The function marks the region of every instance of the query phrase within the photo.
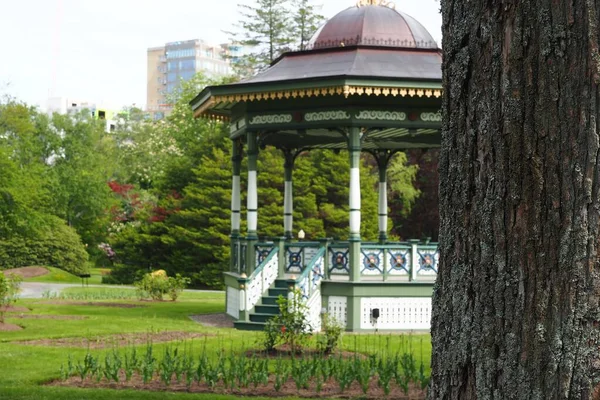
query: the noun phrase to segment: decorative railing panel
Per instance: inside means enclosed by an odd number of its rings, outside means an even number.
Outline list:
[[[384,265],[385,249],[365,249],[361,251],[361,275],[383,275],[385,267]]]
[[[329,260],[329,275],[349,275],[350,270],[349,257],[349,250],[347,244],[341,244],[337,243],[329,246],[328,252]]]
[[[417,261],[418,263],[416,271],[416,276],[431,277],[436,277],[438,272],[439,254],[439,248],[430,246],[425,246],[421,248],[417,248]]]
[[[231,272],[241,274],[246,271],[246,252],[247,246],[246,239],[242,238],[233,239],[232,248],[232,262],[231,266],[232,268]]]
[[[259,265],[266,259],[273,249],[274,247],[274,243],[270,242],[265,242],[263,243],[258,243],[255,245],[256,263],[255,265]]]
[[[274,248],[262,263],[258,267],[249,278],[241,280],[245,281],[245,300],[244,309],[250,311],[256,304],[277,278],[278,268],[278,249]]]
[[[305,270],[305,266],[312,260],[314,256],[319,250],[319,242],[306,242],[304,243],[300,243],[286,244],[286,264],[285,269],[286,273],[301,273]]]
[[[412,262],[412,256],[411,247],[405,248],[387,249],[388,260],[388,275],[406,276],[410,275],[410,273]]]

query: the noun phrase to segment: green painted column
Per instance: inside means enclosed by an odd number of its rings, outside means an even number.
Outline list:
[[[347,325],[346,330],[351,331],[356,331],[360,329],[361,312],[360,305],[360,297],[348,296],[347,299]]]
[[[349,249],[350,281],[360,281],[361,241],[360,233],[361,223],[361,202],[360,177],[361,132],[359,128],[354,127],[350,129],[348,137],[348,146],[350,162],[349,212]]]
[[[285,160],[284,165],[284,236],[290,241],[293,237],[292,229],[293,227],[293,179],[294,155],[290,149],[286,149],[283,151]]]
[[[258,147],[257,132],[247,132],[248,178],[247,185],[247,250],[246,257],[247,273],[249,277],[256,268],[255,249],[255,245],[258,241],[257,228],[258,211],[257,186],[257,169]]]
[[[231,206],[231,231],[230,238],[231,252],[230,271],[240,273],[239,258],[239,242],[240,232],[241,208],[240,177],[242,154],[242,144],[234,140],[232,143],[232,183]]]

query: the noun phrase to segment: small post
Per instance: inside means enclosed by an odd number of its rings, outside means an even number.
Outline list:
[[[274,239],[274,243],[278,250],[278,279],[283,279],[285,275],[286,259],[285,247],[286,239],[285,237],[279,237]]]
[[[249,320],[249,313],[247,309],[246,311],[247,305],[247,278],[246,274],[242,273],[241,278],[238,279],[239,287],[240,291],[239,296],[239,303],[240,301],[239,310],[239,316],[238,320],[248,322]]]
[[[389,258],[387,250],[385,247],[382,247],[383,259],[383,280],[384,282],[387,281],[388,277],[389,262]]]
[[[324,267],[323,275],[323,279],[329,279],[329,266],[330,262],[329,257],[329,246],[331,242],[331,238],[327,238],[323,239],[319,239],[320,246],[324,248],[324,258],[323,269]]]
[[[418,266],[419,264],[417,248],[419,241],[418,239],[412,239],[408,241],[411,245],[411,281],[416,281],[417,279]]]

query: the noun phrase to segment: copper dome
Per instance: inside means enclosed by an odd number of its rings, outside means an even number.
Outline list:
[[[389,7],[381,5],[366,5],[364,6],[351,7],[337,14],[321,27],[314,35],[310,41],[309,48],[321,48],[356,45],[366,45],[392,47],[438,49],[437,44],[431,35],[417,20],[406,14]]]

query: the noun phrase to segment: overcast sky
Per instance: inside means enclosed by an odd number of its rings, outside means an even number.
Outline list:
[[[238,18],[237,3],[253,4],[252,0],[32,0],[10,1],[4,0],[0,20],[0,44],[2,51],[0,66],[0,95],[7,93],[29,103],[45,108],[48,95],[76,98],[107,104],[117,108],[135,103],[139,106],[145,106],[146,90],[146,49],[172,41],[199,39],[216,43],[226,43],[227,37],[222,30],[230,30]],[[428,29],[437,42],[441,43],[441,19],[438,0],[397,0],[396,8],[416,18]],[[330,18],[338,12],[355,5],[357,0],[315,0],[315,4],[323,3],[322,14]]]

